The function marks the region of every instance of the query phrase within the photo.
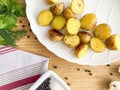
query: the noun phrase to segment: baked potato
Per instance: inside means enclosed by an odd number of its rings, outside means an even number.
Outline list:
[[[80,44],[82,45],[78,45],[75,49],[75,52],[78,58],[81,58],[87,54],[88,50],[88,45],[86,44]]]
[[[91,39],[90,42],[90,46],[92,50],[98,53],[99,52],[103,52],[105,49],[105,45],[99,38],[95,38],[95,37]]]
[[[79,46],[80,40],[79,38],[78,35],[65,35],[63,39],[64,43],[70,47],[73,48],[77,46],[78,44]]]
[[[73,35],[77,34],[79,30],[81,25],[80,21],[74,18],[71,18],[67,20],[66,26],[66,30],[68,34]]]
[[[62,33],[54,29],[52,29],[48,31],[49,36],[51,40],[57,42],[62,40],[64,36]]]
[[[109,25],[104,23],[102,24],[101,24],[97,26],[96,27],[94,31],[94,33],[95,37],[100,38],[98,39],[104,40],[108,38],[109,36],[110,38],[111,33],[111,29]]]
[[[91,34],[87,32],[81,31],[82,32],[78,32],[78,35],[80,39],[80,43],[85,44],[89,43],[89,42],[91,38]]]
[[[120,35],[115,34],[113,35],[112,35],[108,38],[105,40],[106,47],[111,50],[120,50]]]
[[[67,19],[72,18],[76,18],[76,17],[73,13],[70,8],[66,8],[63,12],[63,16]]]
[[[59,31],[59,30],[63,30],[61,29],[65,26],[66,22],[66,19],[62,16],[55,16],[52,22],[53,23],[51,23],[53,28]]]
[[[72,0],[70,7],[70,8],[74,14],[81,14],[85,9],[85,5],[83,0]]]
[[[84,15],[80,20],[81,24],[81,28],[84,30],[92,30],[96,27],[97,19],[95,14],[91,13]]]
[[[45,0],[50,4],[55,4],[60,0]]]
[[[53,14],[48,10],[43,10],[39,13],[38,18],[38,23],[42,26],[46,26],[50,24],[53,18]]]
[[[55,15],[61,15],[63,11],[65,6],[63,2],[57,4],[53,6],[52,6],[49,8],[51,12]]]

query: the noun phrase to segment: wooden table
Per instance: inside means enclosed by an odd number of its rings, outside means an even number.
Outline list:
[[[48,50],[40,43],[32,32],[30,28],[30,25],[27,19],[28,18],[18,18],[17,25],[18,26],[17,29],[25,29],[27,31],[27,35],[23,38],[16,44],[18,45],[17,47],[18,49],[33,53],[39,55],[40,55],[51,58],[50,59],[49,66],[49,70],[53,70],[54,71],[70,86],[72,90],[108,90],[110,82],[116,80],[120,80],[120,74],[118,72],[118,68],[120,65],[120,60],[117,62],[110,64],[112,65],[96,66],[90,66],[78,65],[73,63],[67,62],[68,61],[62,59],[58,57]],[[23,0],[19,0],[20,2],[25,3],[25,1]]]

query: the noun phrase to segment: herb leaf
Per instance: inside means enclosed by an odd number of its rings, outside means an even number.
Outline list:
[[[2,15],[4,14],[0,15],[0,29],[4,28],[9,29],[16,27],[15,23],[16,24],[17,17],[13,15]]]
[[[13,31],[12,28],[15,28],[16,26],[17,17],[21,17],[20,16],[24,17],[26,15],[25,10],[25,5],[17,2],[19,1],[17,0],[0,0],[0,45],[14,46],[17,44],[15,44],[17,40],[19,40],[21,37],[25,35],[26,31],[22,30]]]
[[[25,30],[20,30],[12,31],[14,30],[1,29],[0,32],[0,44],[2,45],[11,46],[15,46],[16,44],[15,45],[16,41],[17,41],[23,36],[27,33],[26,32]]]

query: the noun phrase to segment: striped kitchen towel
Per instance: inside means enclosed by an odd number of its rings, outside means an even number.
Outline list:
[[[0,90],[28,90],[29,86],[30,88],[31,86],[41,75],[41,74],[45,73],[48,69],[48,65],[49,59],[41,56],[35,55],[30,53],[15,49],[15,48],[3,46],[0,46]]]

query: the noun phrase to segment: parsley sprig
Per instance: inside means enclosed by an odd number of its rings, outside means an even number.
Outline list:
[[[19,1],[17,0],[0,0],[0,45],[13,46],[17,45],[15,44],[17,40],[18,40],[23,36],[24,36],[26,32],[23,30],[13,30],[11,29],[16,27],[17,18],[20,17],[25,17],[25,5],[17,2]]]

